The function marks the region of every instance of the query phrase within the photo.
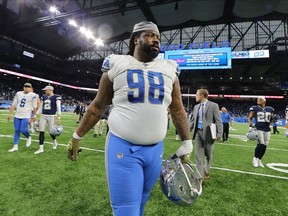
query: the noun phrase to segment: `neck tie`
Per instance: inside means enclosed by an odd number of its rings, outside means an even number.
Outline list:
[[[199,115],[198,118],[198,128],[200,129],[204,128],[203,127],[202,123],[203,124],[202,118],[203,120],[204,108],[204,104],[200,104],[200,106],[198,114]]]
[[[202,121],[204,113],[204,104],[200,104],[199,113],[199,121]]]

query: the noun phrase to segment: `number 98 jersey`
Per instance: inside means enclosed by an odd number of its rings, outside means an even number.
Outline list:
[[[113,84],[114,96],[112,101],[113,107],[108,119],[109,129],[116,135],[134,144],[147,145],[158,143],[163,140],[166,134],[167,126],[167,109],[172,100],[171,96],[177,72],[179,72],[178,66],[176,62],[171,60],[155,59],[151,62],[145,63],[139,61],[133,57],[128,55],[109,55],[104,61],[102,67],[102,72],[107,72],[110,80]]]
[[[270,131],[270,127],[269,127],[272,120],[273,115],[274,111],[274,108],[267,106],[263,108],[259,106],[252,106],[251,108],[250,106],[249,112],[255,112],[254,117],[256,120],[256,122],[255,127],[258,129],[256,130],[266,131],[264,132]]]

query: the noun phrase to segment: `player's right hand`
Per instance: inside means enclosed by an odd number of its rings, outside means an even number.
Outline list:
[[[249,132],[253,129],[251,128],[255,128],[255,125],[254,124],[250,124],[249,127],[248,132]]]
[[[78,149],[80,148],[80,140],[76,139],[72,137],[67,145],[67,155],[70,160],[75,161],[78,159],[79,153],[82,150]]]

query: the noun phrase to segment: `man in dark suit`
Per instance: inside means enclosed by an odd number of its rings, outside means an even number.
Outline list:
[[[198,169],[199,173],[198,177],[201,182],[209,178],[210,176],[210,171],[213,155],[214,145],[214,141],[221,139],[223,131],[223,127],[218,104],[215,103],[208,100],[208,91],[205,89],[198,89],[196,93],[196,102],[199,102],[199,104],[195,105],[191,116],[190,123],[190,128],[193,133],[193,138],[195,144],[196,160],[196,168]],[[213,122],[216,126],[216,136],[212,138],[211,130],[210,126]],[[204,155],[205,157],[205,167],[203,170],[204,162]]]
[[[79,114],[79,117],[77,123],[79,123],[83,117],[84,113],[86,112],[86,108],[84,104],[85,103],[80,102],[82,103],[78,104],[74,111],[74,114],[75,112],[78,116]]]

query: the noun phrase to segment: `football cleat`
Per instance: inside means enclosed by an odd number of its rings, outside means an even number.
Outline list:
[[[173,159],[169,159],[165,161],[161,171],[160,178],[161,189],[166,197],[172,202],[177,205],[182,206],[187,206],[193,204],[197,198],[201,195],[202,191],[202,186],[200,181],[196,177],[196,175],[190,163],[182,163],[180,158]]]
[[[30,147],[30,146],[32,142],[32,137],[30,136],[27,138],[26,145],[27,148]]]
[[[14,145],[13,148],[8,151],[9,152],[14,152],[18,151],[18,145]]]
[[[258,167],[265,168],[265,167],[260,159],[258,159]]]
[[[44,153],[44,149],[40,149],[40,147],[38,150],[33,153],[37,155],[38,154]]]
[[[259,158],[254,157],[252,163],[252,164],[254,167],[258,167],[259,166],[258,159]]]
[[[57,149],[57,145],[58,145],[56,138],[53,142],[53,149]]]

